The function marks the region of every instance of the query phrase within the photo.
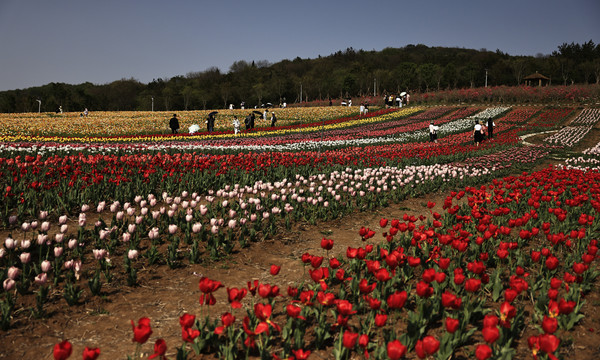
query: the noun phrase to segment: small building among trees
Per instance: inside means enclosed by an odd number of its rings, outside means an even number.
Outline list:
[[[545,86],[549,85],[550,80],[551,79],[541,74],[540,74],[536,71],[535,73],[527,76],[523,78],[525,85],[530,86],[536,86],[536,82],[538,87]]]

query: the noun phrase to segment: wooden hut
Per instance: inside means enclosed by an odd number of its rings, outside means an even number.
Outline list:
[[[544,75],[540,74],[536,71],[536,73],[527,76],[523,79],[525,83],[525,85],[530,86],[535,86],[537,81],[537,86],[545,86],[549,84],[550,79]]]

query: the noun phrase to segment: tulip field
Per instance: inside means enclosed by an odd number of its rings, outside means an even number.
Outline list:
[[[243,119],[251,110],[218,110],[215,132],[204,132],[207,111],[178,112],[182,129],[175,135],[166,130],[170,112],[113,112],[81,114],[0,114],[0,283],[0,359],[109,359],[457,359],[600,359],[600,306],[598,253],[600,230],[600,109],[595,107],[480,105],[373,109],[366,115],[351,107],[276,108],[277,126],[259,118],[254,129],[244,130]],[[473,140],[474,123],[491,119],[495,122],[493,136],[476,145]],[[242,123],[242,131],[235,135],[232,124],[234,114]],[[437,126],[437,141],[430,142],[429,124]],[[186,133],[191,124],[200,124],[200,132]]]

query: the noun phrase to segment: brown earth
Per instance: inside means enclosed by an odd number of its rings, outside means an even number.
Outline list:
[[[165,339],[169,347],[167,354],[168,359],[175,358],[176,348],[183,343],[178,319],[184,312],[206,315],[199,304],[198,280],[201,275],[221,281],[226,287],[245,287],[247,281],[254,280],[280,286],[284,293],[288,286],[309,278],[303,273],[302,253],[321,254],[320,241],[323,237],[334,239],[335,245],[330,255],[344,255],[347,247],[365,246],[357,232],[363,226],[378,230],[380,218],[399,219],[406,213],[414,215],[429,214],[426,204],[430,200],[437,204],[433,211],[440,212],[446,193],[435,193],[423,198],[414,198],[370,212],[358,212],[346,218],[314,225],[304,223],[296,224],[290,231],[280,230],[274,238],[255,243],[219,261],[207,261],[201,264],[172,269],[163,264],[146,267],[138,272],[138,287],[112,285],[126,283],[117,273],[112,284],[104,284],[102,297],[92,296],[84,283],[80,286],[85,289],[80,305],[69,307],[59,293],[51,293],[51,300],[46,304],[47,318],[35,319],[26,308],[16,311],[9,331],[0,331],[0,359],[52,359],[53,345],[67,338],[73,345],[73,359],[80,357],[84,347],[100,347],[102,352],[100,359],[123,359],[134,353],[136,347],[132,340],[131,320],[137,321],[140,317],[150,317],[153,331],[149,341],[141,347],[145,358],[152,353],[152,344],[158,338]],[[600,281],[596,281],[594,291],[587,295],[582,311],[586,317],[567,335],[559,334],[567,343],[560,347],[563,358],[582,359],[600,359],[600,295],[597,290]],[[517,359],[532,358],[526,340],[529,335],[540,333],[532,325],[528,325],[517,347]],[[222,289],[215,293],[217,304],[209,309],[213,318],[230,309],[227,304],[226,291]],[[312,354],[310,359],[332,359],[332,352],[319,351]],[[268,271],[271,264],[281,265],[281,272],[276,276],[271,276]],[[233,312],[239,322],[245,314],[243,309]],[[32,294],[27,301],[30,308],[36,306]],[[279,309],[274,318],[283,319],[283,312]],[[190,352],[190,358],[207,358]],[[588,146],[598,143],[587,138]],[[457,358],[469,358],[466,354],[458,354]],[[244,306],[251,302],[247,296]],[[535,168],[544,168],[546,163]],[[600,138],[596,132],[594,139]]]

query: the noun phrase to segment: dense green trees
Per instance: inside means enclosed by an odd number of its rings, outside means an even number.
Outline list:
[[[101,85],[86,83],[75,85],[52,83],[40,87],[0,92],[0,112],[15,112],[56,111],[60,105],[64,111],[103,110],[162,110],[166,111],[223,108],[233,104],[237,109],[243,101],[247,107],[269,103],[277,104],[340,98],[407,91],[419,92],[484,86],[486,79],[489,86],[521,84],[524,77],[536,71],[549,77],[552,84],[560,85],[600,83],[600,47],[591,40],[583,44],[562,44],[551,55],[523,56],[511,56],[500,51],[477,50],[458,48],[429,47],[424,45],[409,45],[402,48],[386,48],[380,51],[364,51],[351,48],[318,58],[285,60],[272,64],[265,61],[235,61],[225,74],[215,67],[167,79],[156,79],[145,85],[134,79],[124,79]]]

